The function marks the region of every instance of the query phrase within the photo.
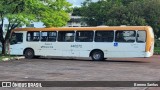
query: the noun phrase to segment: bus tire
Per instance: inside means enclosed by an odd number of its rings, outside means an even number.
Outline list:
[[[104,59],[104,53],[100,50],[94,50],[96,51],[92,51],[91,56],[92,60],[95,61],[103,61]]]
[[[34,53],[33,49],[26,49],[24,52],[24,54],[25,58],[30,59],[32,59],[34,57]]]

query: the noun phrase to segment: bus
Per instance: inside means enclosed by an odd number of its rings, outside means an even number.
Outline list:
[[[106,58],[123,58],[146,57],[150,57],[153,55],[154,45],[154,34],[152,28],[149,26],[100,26],[98,27],[68,27],[46,28],[17,28],[12,31],[12,33],[10,43],[10,54],[13,55],[24,55],[25,57],[26,58],[31,59],[38,56],[47,56],[70,57],[74,58],[79,57],[89,57],[93,60],[98,61],[103,60]]]

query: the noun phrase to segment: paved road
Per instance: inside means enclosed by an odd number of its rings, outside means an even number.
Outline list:
[[[3,81],[55,81],[160,81],[160,56],[156,55],[151,58],[137,58],[129,59],[131,58],[125,59],[109,59],[105,61],[97,62],[85,59],[55,59],[51,58],[43,59],[44,58],[39,59],[35,59],[29,60],[25,59],[21,60],[13,60],[4,62],[0,62],[0,80]],[[75,89],[82,90],[91,90],[89,89],[96,90],[160,90],[160,88],[150,88],[142,87],[112,88],[92,87],[88,88],[38,88],[40,89],[35,88],[31,88],[31,89],[36,90],[42,90],[46,89],[53,90],[53,89],[58,90],[77,90]],[[15,88],[13,89],[19,90],[23,89],[21,88]],[[3,88],[3,90],[8,90],[8,88]]]

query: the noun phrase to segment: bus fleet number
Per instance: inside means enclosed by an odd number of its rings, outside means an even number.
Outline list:
[[[71,45],[72,48],[82,48],[82,45]]]

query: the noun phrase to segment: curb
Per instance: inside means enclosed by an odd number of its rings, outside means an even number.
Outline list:
[[[20,57],[16,57],[13,59],[20,60],[26,58],[23,56]]]

